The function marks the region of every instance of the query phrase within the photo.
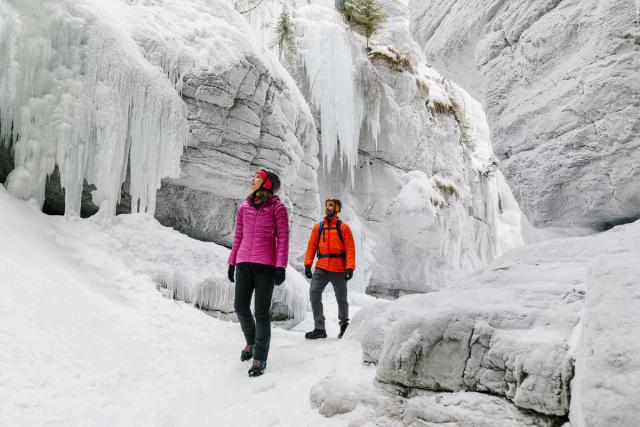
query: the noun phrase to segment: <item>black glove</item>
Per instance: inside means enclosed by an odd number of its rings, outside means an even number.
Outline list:
[[[311,265],[307,265],[306,267],[305,265],[305,276],[310,279],[312,278],[313,274],[312,275]]]
[[[276,268],[274,275],[274,282],[276,286],[278,286],[282,284],[285,280],[285,268]]]
[[[229,281],[233,283],[234,281],[235,270],[235,266],[233,265],[229,265],[228,272],[228,277]]]
[[[353,270],[351,269],[346,269],[345,274],[345,279],[346,281],[350,280],[353,276]]]

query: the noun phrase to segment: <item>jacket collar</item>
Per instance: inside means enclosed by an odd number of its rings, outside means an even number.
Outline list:
[[[264,204],[260,205],[261,206],[269,206],[277,202],[278,201],[280,201],[279,197],[277,195],[273,195],[271,199],[266,201]],[[255,207],[252,196],[248,196],[246,199],[246,201],[251,205],[249,206]]]
[[[336,223],[339,219],[338,215],[337,214],[332,217],[331,222],[326,215],[323,220],[329,227],[332,224]]]

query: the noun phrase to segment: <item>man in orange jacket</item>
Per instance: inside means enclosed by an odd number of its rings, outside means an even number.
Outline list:
[[[338,304],[340,331],[338,338],[342,337],[348,325],[347,281],[352,278],[355,267],[355,246],[353,236],[349,226],[337,217],[341,209],[341,202],[336,199],[327,199],[325,203],[325,217],[323,221],[314,225],[309,240],[304,264],[306,277],[311,279],[310,296],[315,325],[314,330],[306,333],[305,338],[310,339],[326,338],[325,319],[323,313],[322,294],[327,284],[332,283]],[[311,268],[316,254],[318,258],[313,274]]]

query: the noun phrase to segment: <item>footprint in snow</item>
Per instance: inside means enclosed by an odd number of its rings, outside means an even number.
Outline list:
[[[276,384],[275,380],[271,379],[264,379],[264,382],[261,382],[257,384],[252,387],[252,391],[255,393],[261,393],[269,390],[275,388]]]

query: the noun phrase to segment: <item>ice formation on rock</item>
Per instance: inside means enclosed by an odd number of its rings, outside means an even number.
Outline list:
[[[65,204],[67,213],[79,213],[83,181],[96,185],[92,200],[107,214],[113,214],[120,197],[121,187],[129,172],[131,181],[130,190],[135,211],[153,213],[155,206],[155,193],[163,176],[176,176],[183,147],[187,140],[187,129],[184,107],[173,85],[160,70],[148,61],[123,24],[116,5],[93,1],[72,2],[4,1],[0,3],[2,14],[0,25],[0,136],[6,145],[12,143],[16,168],[7,179],[7,187],[13,193],[25,198],[33,198],[43,205],[45,180],[57,164],[60,171],[61,184],[65,190]]]

